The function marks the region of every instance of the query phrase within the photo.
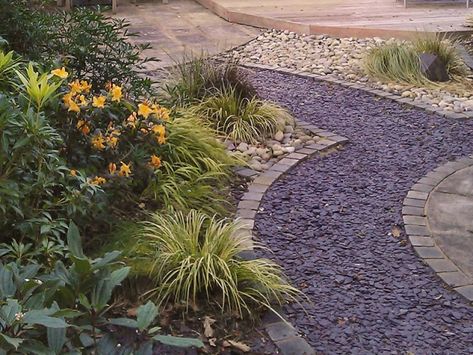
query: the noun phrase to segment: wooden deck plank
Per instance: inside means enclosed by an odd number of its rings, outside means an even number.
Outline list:
[[[465,8],[467,2],[458,0],[455,4],[446,5],[442,4],[416,4],[412,7],[404,8],[402,2],[391,0],[362,0],[351,2],[344,0],[261,0],[257,2],[253,0],[197,0],[198,2],[212,10],[222,17],[232,22],[267,28],[285,29],[298,32],[313,33],[319,33],[323,31],[328,34],[334,34],[348,36],[354,36],[367,31],[374,34],[378,29],[381,37],[409,37],[419,32],[463,32],[472,30],[463,26],[465,16],[473,11]]]

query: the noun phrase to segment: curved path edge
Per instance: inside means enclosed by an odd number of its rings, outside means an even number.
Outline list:
[[[268,65],[249,63],[239,63],[240,66],[250,69],[258,69],[274,71],[279,73],[295,75],[304,78],[311,78],[314,80],[335,84],[350,88],[367,92],[373,95],[392,100],[402,104],[421,109],[427,112],[436,114],[449,119],[466,119],[473,118],[473,111],[465,111],[461,113],[457,113],[452,111],[446,111],[439,107],[434,107],[429,104],[417,101],[411,98],[405,97],[381,90],[373,88],[365,84],[358,82],[353,82],[340,79],[333,77],[310,73],[298,70]]]
[[[433,269],[436,274],[448,285],[464,297],[470,302],[473,302],[473,278],[464,273],[449,257],[436,242],[428,222],[429,218],[429,213],[427,207],[430,198],[438,186],[449,177],[460,170],[473,166],[473,157],[471,156],[441,165],[421,178],[411,189],[404,200],[402,212],[405,230],[410,242],[418,256]]]
[[[327,153],[340,147],[348,142],[347,138],[319,128],[306,122],[296,119],[297,126],[313,134],[324,138],[315,144],[309,145],[299,149],[294,152],[287,155],[265,172],[261,173],[247,168],[237,171],[237,174],[254,180],[248,185],[248,191],[243,196],[238,205],[236,215],[240,227],[237,231],[235,236],[242,235],[251,235],[255,240],[253,231],[255,223],[255,218],[265,193],[271,186],[276,181],[299,163],[314,155]],[[263,318],[263,325],[268,335],[278,348],[281,354],[286,355],[314,355],[315,351],[308,343],[287,320],[283,321],[281,317],[284,313],[279,306],[275,310],[278,314],[272,311],[267,311]],[[241,254],[244,259],[252,259],[256,258],[256,253],[252,252]]]

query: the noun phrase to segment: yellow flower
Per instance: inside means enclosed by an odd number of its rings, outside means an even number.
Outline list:
[[[96,149],[98,150],[102,150],[105,149],[104,140],[104,139],[101,133],[99,133],[99,134],[93,137],[91,141],[92,146]]]
[[[81,88],[83,92],[88,93],[89,93],[92,87],[92,84],[90,84],[85,80],[81,80],[83,81],[80,81]]]
[[[118,175],[119,173],[119,176],[124,176],[129,177],[129,176],[131,173],[131,163],[125,164],[122,160],[121,165]]]
[[[145,103],[141,103],[139,104],[138,105],[138,115],[140,115],[144,117],[146,120],[149,116],[149,115],[153,113],[154,111]]]
[[[165,133],[165,127],[162,125],[153,125],[151,129],[155,135],[164,135]]]
[[[68,84],[70,88],[70,91],[73,95],[78,94],[82,92],[83,88],[79,80],[74,80],[74,81]]]
[[[151,157],[149,164],[152,167],[157,169],[158,168],[161,166],[161,159],[157,156],[153,154]]]
[[[112,135],[108,137],[107,138],[107,143],[109,147],[114,148],[117,146],[118,142],[118,137]]]
[[[85,97],[84,95],[81,95],[77,98],[79,98],[79,106],[85,106],[89,103],[88,102]]]
[[[159,135],[161,136],[157,136],[156,139],[158,143],[158,144],[162,145],[166,143],[166,139],[164,135]]]
[[[170,116],[169,115],[169,110],[166,108],[162,107],[158,105],[153,105],[152,108],[155,115],[159,118],[165,121],[168,121]]]
[[[113,84],[111,88],[110,92],[112,96],[112,101],[115,101],[120,102],[121,99],[123,95],[122,94],[122,90],[121,86],[116,86],[118,85]]]
[[[96,176],[95,178],[91,179],[89,179],[89,183],[92,185],[100,185],[105,183],[106,181],[106,179],[102,177]]]
[[[82,120],[78,120],[76,127],[79,130],[85,135],[89,134],[90,132],[90,127],[88,126],[86,121]]]
[[[165,127],[162,125],[153,125],[151,129],[153,132],[158,143],[161,145],[166,143],[165,132]]]
[[[101,95],[102,96],[95,97],[94,95],[93,100],[92,106],[98,108],[104,108],[105,105],[106,97]]]
[[[71,169],[70,172],[70,176],[74,176],[73,177],[77,176],[77,170],[73,169]]]
[[[64,67],[56,69],[55,69],[51,71],[51,75],[52,74],[62,79],[66,79],[69,75],[69,74],[65,69]]]
[[[68,104],[68,111],[69,111],[78,112],[76,113],[80,112],[80,108],[74,100],[70,100]]]
[[[126,125],[133,128],[133,129],[136,128],[137,114],[136,112],[133,112],[127,119]]]
[[[109,163],[108,168],[108,170],[111,175],[115,174],[116,170],[117,170],[117,168],[116,164],[112,162],[113,163]]]

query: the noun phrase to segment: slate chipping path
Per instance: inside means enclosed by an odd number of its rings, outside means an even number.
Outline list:
[[[300,164],[270,188],[262,203],[263,211],[256,216],[256,229],[262,242],[275,252],[269,256],[281,264],[292,281],[308,295],[313,304],[306,305],[307,315],[297,306],[290,306],[286,309],[291,319],[319,354],[473,354],[473,308],[456,293],[448,290],[428,266],[424,266],[407,242],[404,232],[398,239],[390,235],[393,225],[402,223],[401,215],[402,201],[410,188],[419,178],[442,163],[473,153],[473,121],[453,121],[358,91],[311,80],[264,71],[256,71],[252,77],[262,96],[276,101],[289,108],[301,119],[349,138],[350,142],[343,150],[323,157],[314,157]]]

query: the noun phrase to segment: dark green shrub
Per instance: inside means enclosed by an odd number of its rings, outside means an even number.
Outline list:
[[[69,12],[57,11],[47,11],[39,5],[35,6],[28,0],[11,1],[0,0],[0,35],[8,41],[10,48],[29,59],[37,61],[47,70],[60,66],[66,66],[73,76],[86,79],[92,83],[95,88],[104,87],[108,82],[117,83],[128,87],[128,92],[136,96],[151,92],[151,80],[140,74],[143,64],[156,59],[143,56],[143,51],[150,48],[149,44],[132,44],[129,40],[138,35],[129,31],[129,23],[122,19],[109,18],[99,11],[86,8],[79,8]]]
[[[0,275],[2,282],[0,289],[0,348],[8,353],[52,353],[57,354],[66,352],[111,354],[116,353],[120,342],[123,353],[137,352],[142,354],[145,349],[150,349],[155,341],[170,345],[203,347],[202,342],[196,339],[179,338],[157,334],[159,327],[152,327],[158,314],[157,308],[151,301],[137,309],[136,318],[111,318],[113,308],[111,304],[113,292],[126,278],[130,270],[116,260],[121,254],[116,251],[108,253],[97,259],[90,259],[83,254],[78,228],[72,222],[68,228],[67,240],[69,253],[65,256],[65,262],[57,261],[49,271],[33,260],[24,265],[14,262],[4,264],[0,263]],[[119,338],[120,332],[109,332],[110,326],[130,328],[140,336],[126,341]]]

